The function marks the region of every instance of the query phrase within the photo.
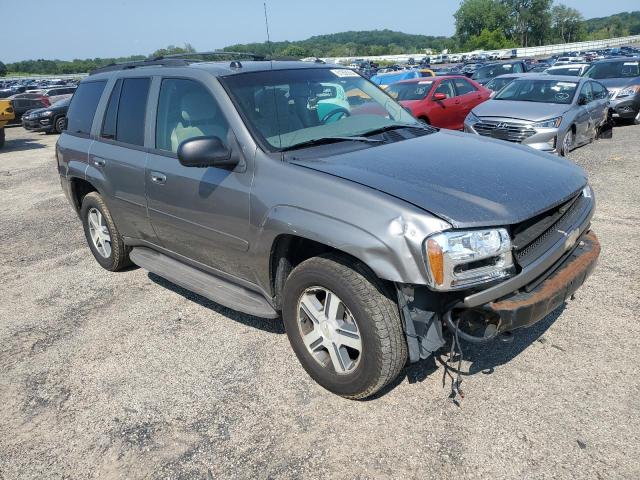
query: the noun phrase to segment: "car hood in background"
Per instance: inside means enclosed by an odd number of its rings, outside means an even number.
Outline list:
[[[473,109],[473,113],[480,117],[496,117],[520,119],[535,122],[553,118],[562,115],[567,111],[572,108],[572,105],[562,104],[545,103],[518,101],[492,99],[479,105]]]
[[[640,77],[634,77],[630,78],[617,78],[597,80],[598,82],[603,84],[605,87],[611,91],[617,91],[627,86],[636,85],[640,85]]]
[[[449,222],[455,227],[474,227],[517,224],[562,203],[584,187],[587,180],[583,170],[571,162],[526,147],[464,133],[442,130],[435,133],[416,138],[322,158],[305,159],[290,157],[291,163],[355,182],[383,192],[413,204]]]

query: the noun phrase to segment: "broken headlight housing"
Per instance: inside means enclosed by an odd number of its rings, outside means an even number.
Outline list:
[[[511,249],[511,241],[507,230],[503,228],[495,229],[472,230],[466,231],[449,231],[436,234],[427,238],[424,243],[424,251],[429,277],[429,286],[436,290],[455,290],[474,286],[506,278],[513,275],[515,271]]]

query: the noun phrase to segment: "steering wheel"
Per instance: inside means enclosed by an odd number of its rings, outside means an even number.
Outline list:
[[[338,108],[333,110],[329,112],[322,117],[321,122],[323,124],[327,123],[332,117],[339,115],[341,115],[341,116],[337,118],[341,118],[351,116],[351,115],[350,111],[345,108],[341,107]]]

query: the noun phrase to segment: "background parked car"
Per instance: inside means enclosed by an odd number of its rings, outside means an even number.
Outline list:
[[[42,91],[43,96],[48,97],[51,105],[59,101],[72,96],[75,91],[77,87],[73,86],[66,86],[60,87],[48,88]]]
[[[435,73],[429,69],[421,69],[419,70],[405,70],[374,75],[370,80],[384,90],[390,85],[404,80],[435,76]]]
[[[536,149],[565,155],[572,149],[589,142],[596,138],[603,127],[609,123],[608,91],[602,84],[587,78],[531,74],[513,81],[504,88],[492,99],[480,105],[472,110],[465,121],[465,131],[495,138],[528,145]]]
[[[491,97],[492,96],[514,80],[521,77],[525,74],[506,74],[495,77],[485,84],[486,88],[492,91]]]
[[[613,115],[614,119],[618,119],[629,120],[636,124],[640,124],[640,58],[636,57],[630,58],[619,58],[599,61],[592,64],[583,76],[597,80],[607,87],[610,93],[610,105],[613,111]]]
[[[488,64],[480,67],[475,70],[470,78],[483,85],[487,83],[493,78],[500,75],[512,73],[523,73],[527,71],[527,65],[522,61],[511,61],[513,62],[494,63]]]
[[[444,76],[431,79],[414,79],[393,84],[387,88],[387,92],[394,98],[411,111],[414,116],[424,122],[440,128],[460,130],[464,127],[464,120],[470,110],[490,98],[490,91],[479,84],[463,76]]]
[[[5,139],[5,133],[4,128],[6,124],[14,118],[14,114],[13,109],[9,100],[3,99],[0,102],[0,148],[4,147]]]
[[[15,116],[13,123],[20,123],[22,115],[28,111],[37,108],[49,107],[51,104],[50,100],[41,93],[23,93],[21,94],[16,94],[9,98],[11,101]]]
[[[559,65],[550,67],[544,72],[551,75],[581,76],[591,64],[585,63],[575,63],[577,64],[569,63],[571,64]]]
[[[24,128],[31,131],[51,133],[55,132],[60,134],[64,130],[66,123],[66,115],[72,97],[70,97],[60,100],[49,107],[30,110],[22,116],[22,124]]]

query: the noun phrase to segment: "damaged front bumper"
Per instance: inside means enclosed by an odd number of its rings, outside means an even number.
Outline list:
[[[504,288],[490,289],[468,296],[460,300],[452,307],[446,309],[442,315],[432,312],[428,305],[420,305],[418,290],[409,298],[400,290],[400,306],[404,317],[411,361],[416,361],[420,358],[425,358],[443,346],[445,342],[442,332],[442,322],[464,339],[478,344],[496,338],[499,334],[535,324],[564,303],[585,281],[593,271],[600,253],[600,245],[595,233],[585,230],[574,246],[536,277],[505,294]],[[503,282],[507,287],[510,282]]]

